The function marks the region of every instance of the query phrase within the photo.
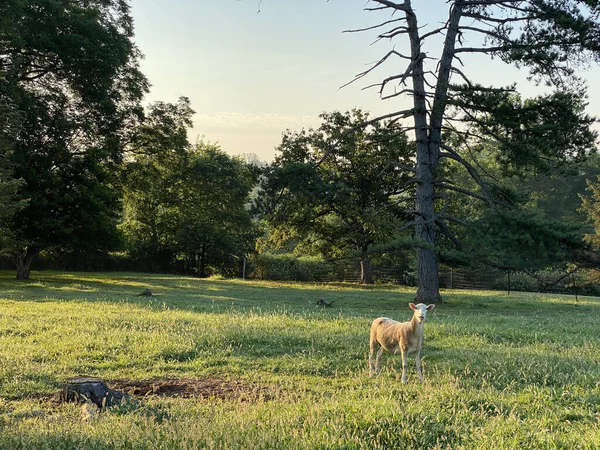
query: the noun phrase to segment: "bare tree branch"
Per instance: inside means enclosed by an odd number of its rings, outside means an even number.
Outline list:
[[[355,29],[351,29],[342,31],[342,33],[351,33],[362,32],[371,30],[379,28],[389,24],[397,22],[407,20],[403,17],[400,18],[392,19],[378,24],[373,26],[363,28]]]
[[[439,33],[447,28],[444,26],[439,28],[438,28],[422,35],[421,37],[420,35],[420,41],[423,41],[429,37]]]
[[[396,10],[407,12],[411,9],[404,4],[394,3],[394,2],[386,0],[372,0],[373,2],[381,4],[385,6],[385,7],[392,8]]]
[[[450,190],[461,193],[474,198],[487,202],[489,200],[484,196],[480,195],[474,192],[446,183],[436,183],[436,187],[440,187],[441,188]]]
[[[467,170],[471,176],[477,183],[482,191],[484,199],[488,204],[492,210],[496,210],[496,206],[486,189],[485,185],[483,181],[475,168],[467,161],[463,158],[454,150],[446,144],[443,143],[439,146],[448,152],[446,153],[442,153],[439,157],[445,156],[454,160],[458,162],[464,166]]]
[[[436,223],[444,234],[454,243],[456,247],[460,248],[462,245],[461,243],[455,235],[447,225],[444,219],[440,218],[436,219]]]
[[[349,85],[362,78],[370,73],[385,62],[390,56],[396,56],[401,58],[410,60],[411,58],[400,53],[394,50],[390,50],[387,54],[374,64],[368,69],[358,74],[350,81],[341,86],[339,89],[341,89]]]

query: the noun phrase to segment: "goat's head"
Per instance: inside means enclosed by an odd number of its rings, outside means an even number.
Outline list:
[[[409,307],[414,311],[414,315],[419,323],[423,323],[425,320],[427,311],[429,311],[435,308],[435,304],[426,305],[422,303],[420,303],[416,305],[413,303],[409,303]]]

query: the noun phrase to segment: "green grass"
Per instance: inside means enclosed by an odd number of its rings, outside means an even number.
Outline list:
[[[184,449],[205,448],[238,449],[392,448],[507,449],[600,448],[600,299],[512,293],[451,291],[443,293],[446,302],[428,315],[423,361],[425,383],[419,384],[411,357],[408,385],[399,383],[400,356],[384,356],[381,376],[370,379],[367,370],[368,330],[373,318],[383,315],[406,321],[412,315],[406,304],[414,298],[413,290],[379,287],[365,289],[347,285],[308,285],[191,278],[162,275],[34,272],[29,282],[16,282],[13,272],[0,272],[0,449]],[[79,405],[58,403],[55,396],[65,379],[77,375],[98,376],[108,380],[189,379],[210,378],[267,389],[272,395],[219,398],[144,397],[139,405],[111,409],[85,418]],[[314,303],[320,298],[334,302],[334,308],[317,308]],[[135,295],[148,287],[157,295],[152,299]]]

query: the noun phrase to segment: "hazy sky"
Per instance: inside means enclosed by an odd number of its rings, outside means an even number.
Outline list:
[[[219,144],[230,154],[254,153],[267,162],[272,159],[284,129],[298,130],[319,124],[318,116],[322,111],[345,110],[357,107],[370,111],[372,116],[403,109],[409,100],[380,101],[375,89],[361,90],[366,86],[405,69],[401,61],[390,63],[372,76],[342,89],[338,89],[395,46],[397,50],[406,49],[407,43],[402,39],[374,44],[375,32],[342,33],[343,30],[367,27],[386,19],[389,15],[363,11],[366,0],[190,0],[131,0],[136,32],[135,42],[146,57],[140,66],[152,85],[147,101],[175,102],[182,95],[189,97],[196,114],[190,137],[193,143],[198,136]],[[473,79],[484,84],[506,85],[516,80],[526,93],[533,96],[541,90],[526,83],[526,74],[481,56],[465,60],[466,70]],[[419,0],[419,21],[431,29],[437,27],[445,15],[447,6],[444,0]],[[600,69],[595,67],[584,74],[589,81],[589,113],[600,116]],[[439,55],[439,50],[432,41],[431,55]]]

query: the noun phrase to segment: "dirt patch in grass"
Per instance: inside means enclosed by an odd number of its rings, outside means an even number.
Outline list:
[[[242,380],[226,380],[217,378],[181,379],[170,378],[158,379],[144,380],[105,380],[106,384],[110,389],[128,394],[135,398],[142,398],[146,396],[174,397],[185,398],[196,398],[204,400],[218,399],[223,400],[234,400],[250,402],[267,401],[276,398],[276,390],[272,388],[258,385]],[[54,394],[28,394],[21,396],[14,396],[6,399],[10,400],[35,399],[43,400],[56,405],[62,404],[61,391]]]
[[[225,380],[216,378],[184,379],[154,379],[138,381],[128,380],[107,380],[107,384],[110,388],[136,397],[140,397],[152,395],[168,397],[237,400],[252,402],[274,399],[275,391],[270,388],[258,386],[243,380]]]

